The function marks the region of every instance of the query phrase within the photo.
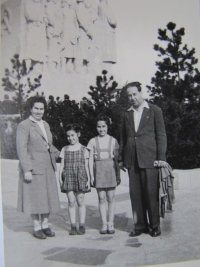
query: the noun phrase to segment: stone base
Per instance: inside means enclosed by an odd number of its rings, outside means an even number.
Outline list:
[[[200,187],[200,168],[196,169],[186,170],[173,170],[173,173],[175,177],[174,181],[174,185],[175,189],[185,189],[189,188]]]
[[[174,183],[174,189],[177,190],[185,189],[189,188],[200,187],[200,167],[199,169],[183,170],[173,170],[174,178],[175,176]],[[121,183],[122,185],[129,186],[129,182],[128,171],[125,172],[121,171]]]
[[[174,181],[174,189],[177,190],[185,189],[190,188],[200,187],[200,167],[199,169],[183,170],[174,170],[173,173],[175,178]],[[18,160],[1,159],[1,175],[7,178],[18,178]],[[125,172],[121,171],[121,185],[125,186],[129,186],[129,182],[128,171]],[[59,162],[57,165],[59,171],[59,164],[60,166]],[[58,175],[58,172],[55,174]]]

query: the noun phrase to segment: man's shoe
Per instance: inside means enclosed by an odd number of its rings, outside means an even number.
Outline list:
[[[151,237],[152,236],[153,237],[157,237],[161,235],[161,231],[159,226],[152,229]]]
[[[33,235],[35,238],[42,239],[46,239],[46,236],[41,229],[37,231],[35,231],[34,230]]]
[[[84,226],[80,226],[78,230],[77,229],[77,234],[80,235],[84,235],[85,233],[85,227]]]
[[[46,236],[50,237],[54,237],[55,235],[55,233],[49,228],[44,228],[46,229],[42,229],[42,230]]]
[[[146,229],[135,230],[135,231],[130,233],[129,236],[131,237],[135,237],[141,235],[143,233],[149,233],[149,230],[145,228]]]

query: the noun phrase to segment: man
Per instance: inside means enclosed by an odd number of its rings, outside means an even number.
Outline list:
[[[154,161],[165,161],[166,145],[166,136],[164,123],[161,109],[154,105],[147,103],[142,97],[141,87],[139,82],[133,82],[126,85],[127,94],[131,107],[125,111],[122,115],[120,136],[119,163],[121,169],[127,168],[129,176],[130,195],[132,207],[133,217],[135,227],[135,231],[130,233],[130,236],[137,236],[143,233],[148,233],[150,227],[153,238],[161,234],[160,228],[159,205],[159,189],[158,170],[154,166]]]

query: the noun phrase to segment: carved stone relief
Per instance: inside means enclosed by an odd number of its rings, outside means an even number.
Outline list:
[[[45,61],[46,63],[47,49],[46,27],[47,23],[47,17],[45,13],[45,8],[43,4],[42,6],[41,0],[26,0],[24,8],[24,14],[26,25],[25,42],[25,46],[24,57],[27,61],[28,66],[32,66],[37,65],[38,71],[42,70],[42,65]]]
[[[117,23],[109,7],[107,0],[25,0],[24,16],[26,23],[26,30],[25,59],[30,60],[32,65],[47,63],[49,71],[60,70],[64,73],[87,73],[93,72],[97,69],[97,65],[101,66],[102,63],[116,63],[115,38],[115,30]],[[11,31],[8,21],[6,13],[3,20],[9,33]]]
[[[5,8],[2,13],[1,17],[2,17],[1,21],[2,27],[2,34],[3,36],[6,30],[9,34],[12,32],[12,26],[11,28],[12,22],[12,14],[10,9],[9,8]]]

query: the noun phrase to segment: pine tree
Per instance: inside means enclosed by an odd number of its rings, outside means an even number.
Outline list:
[[[102,76],[97,76],[96,79],[96,86],[90,86],[90,90],[92,91],[88,92],[88,93],[91,97],[94,103],[95,109],[97,112],[102,111],[107,108],[109,108],[112,104],[115,98],[115,94],[117,85],[116,81],[113,81],[113,76],[111,76],[108,80],[107,75],[107,71],[105,70],[102,71]]]
[[[108,131],[110,135],[111,135],[118,139],[119,131],[119,124],[120,120],[119,118],[120,110],[120,106],[116,102],[117,97],[120,92],[116,89],[119,84],[115,81],[113,76],[108,77],[108,73],[106,70],[102,70],[102,75],[96,77],[96,86],[90,86],[90,90],[88,93],[92,99],[84,98],[89,104],[87,108],[84,108],[83,112],[79,119],[80,123],[82,123],[83,127],[83,135],[85,138],[85,142],[97,135],[96,128],[96,119],[99,114],[105,115],[110,118],[110,123]]]
[[[149,90],[151,101],[161,107],[163,111],[167,134],[168,142],[168,161],[174,168],[189,168],[200,167],[200,150],[199,143],[194,136],[199,136],[200,132],[200,119],[199,115],[200,107],[200,72],[195,66],[199,60],[195,58],[195,48],[189,49],[187,45],[182,45],[182,40],[186,30],[183,28],[176,30],[176,24],[172,22],[169,22],[164,30],[160,29],[158,31],[158,39],[166,44],[165,48],[157,44],[154,45],[154,50],[157,51],[161,60],[156,62],[158,69],[151,81],[152,86],[146,86]]]
[[[167,43],[165,49],[157,44],[154,45],[154,50],[159,52],[158,56],[162,58],[162,61],[157,61],[156,64],[158,70],[152,80],[153,87],[148,86],[151,92],[150,96],[158,97],[164,99],[168,99],[170,98],[180,103],[186,102],[193,103],[197,103],[199,100],[199,94],[200,74],[198,69],[194,67],[198,62],[198,58],[197,60],[194,56],[196,50],[193,48],[189,50],[187,46],[182,44],[182,38],[185,34],[185,29],[181,28],[175,32],[176,24],[172,22],[167,24],[167,29],[161,30],[159,28],[158,33],[159,34],[158,39]]]
[[[19,112],[22,119],[24,109],[23,109],[25,102],[29,96],[30,93],[32,92],[41,85],[40,82],[42,75],[40,75],[36,78],[34,78],[34,82],[32,82],[29,76],[30,72],[33,70],[33,66],[28,69],[27,70],[26,61],[24,60],[20,61],[19,55],[15,54],[11,60],[12,66],[12,70],[6,69],[5,70],[5,77],[2,78],[2,87],[3,85],[5,91],[12,92],[16,93],[13,99],[16,103]],[[27,78],[27,81],[25,81],[25,78]]]

